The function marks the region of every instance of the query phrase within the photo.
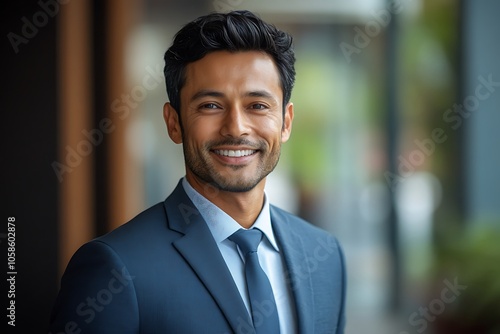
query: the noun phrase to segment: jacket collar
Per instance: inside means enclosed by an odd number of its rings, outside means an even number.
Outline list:
[[[180,181],[173,193],[168,197],[164,203],[169,228],[183,234],[180,238],[173,242],[173,246],[189,264],[209,291],[221,310],[234,332],[239,332],[238,328],[244,326],[249,329],[252,322],[231,275],[206,223],[183,189]]]
[[[297,324],[299,333],[314,333],[314,312],[313,289],[311,278],[311,274],[308,268],[308,260],[306,254],[302,236],[295,231],[288,218],[282,211],[271,205],[271,218],[274,230],[278,243],[282,250],[285,263],[287,270],[286,277],[295,302],[295,308],[297,315]]]

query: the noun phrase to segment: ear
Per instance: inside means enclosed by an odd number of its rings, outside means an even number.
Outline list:
[[[179,115],[176,110],[172,107],[170,103],[166,102],[163,108],[163,115],[169,136],[174,143],[178,144],[182,143],[182,132],[179,120]]]
[[[290,137],[292,128],[292,124],[294,116],[294,110],[293,103],[289,102],[286,107],[284,115],[282,131],[281,138],[282,143],[287,142]]]

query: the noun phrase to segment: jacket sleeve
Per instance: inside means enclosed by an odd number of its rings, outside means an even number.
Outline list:
[[[139,317],[137,300],[134,287],[134,278],[128,271],[116,252],[108,245],[99,241],[91,241],[80,248],[71,259],[61,280],[61,286],[50,319],[49,333],[69,333],[80,334],[91,333],[95,334],[104,333],[139,333]]]

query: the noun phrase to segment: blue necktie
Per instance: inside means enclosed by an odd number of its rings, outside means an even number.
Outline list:
[[[274,298],[272,289],[268,278],[260,265],[257,252],[258,245],[262,239],[263,235],[261,231],[257,229],[243,230],[245,229],[239,229],[228,238],[238,245],[245,259],[245,274],[248,294],[249,296],[253,323],[257,334],[280,334],[279,323],[279,319]]]

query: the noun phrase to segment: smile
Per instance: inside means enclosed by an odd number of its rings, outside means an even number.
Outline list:
[[[257,151],[255,150],[214,150],[215,153],[222,156],[233,157],[242,157],[251,155],[255,153]]]

